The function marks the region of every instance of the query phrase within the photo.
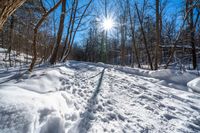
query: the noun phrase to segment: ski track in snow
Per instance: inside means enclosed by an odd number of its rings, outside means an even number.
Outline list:
[[[99,64],[79,62],[70,61],[63,65],[45,69],[39,69],[29,75],[23,75],[20,80],[4,82],[0,84],[0,132],[23,132],[58,133],[68,132],[71,133],[91,133],[101,132],[131,133],[138,132],[149,133],[160,132],[164,133],[179,132],[188,132],[195,133],[200,132],[200,95],[190,92],[182,91],[164,86],[157,83],[159,79],[150,78],[133,74],[126,73],[114,67]],[[49,80],[54,80],[47,76],[44,80],[43,77],[49,74],[54,74],[59,77],[58,81],[55,81],[55,88],[51,88],[41,85],[36,87],[48,88],[44,91],[29,89],[23,83],[29,82],[30,79],[36,79],[44,81]],[[16,90],[20,92],[21,94],[10,93],[9,90],[12,91],[12,86],[17,86]],[[27,92],[31,95],[26,96]],[[11,98],[8,100],[5,98]]]

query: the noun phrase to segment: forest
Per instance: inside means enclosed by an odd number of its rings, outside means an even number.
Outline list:
[[[132,133],[164,132],[169,133],[173,132],[178,133],[195,133],[200,132],[200,40],[200,0],[0,0],[0,132],[5,133],[13,133],[17,132],[28,133],[101,133],[103,132]]]
[[[1,47],[7,49],[7,53],[5,59],[12,66],[11,60],[9,55],[11,50],[28,55],[33,56],[29,70],[31,71],[35,64],[47,62],[53,64],[66,61],[67,59],[94,62],[102,62],[110,64],[125,65],[134,67],[145,68],[156,70],[159,68],[167,68],[174,63],[180,67],[186,67],[190,69],[197,69],[199,58],[200,33],[199,5],[199,0],[187,0],[180,1],[174,4],[172,0],[151,1],[151,0],[136,1],[126,0],[122,1],[118,0],[110,1],[105,0],[97,1],[61,1],[28,0],[27,2],[22,1],[10,3],[2,1],[2,9],[6,9],[2,13],[1,17],[2,21],[1,30]],[[17,10],[11,14],[9,10]],[[20,6],[23,2],[24,4],[18,8],[18,2]],[[11,5],[11,8],[5,7]],[[170,6],[174,6],[172,9]],[[25,63],[30,64],[30,62]]]

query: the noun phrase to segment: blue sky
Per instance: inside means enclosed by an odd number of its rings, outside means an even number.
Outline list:
[[[180,10],[184,8],[183,1],[185,0],[168,0],[168,2],[167,6],[165,10],[166,14],[166,17],[170,19],[173,14],[181,13],[180,12]],[[94,12],[95,11],[94,7],[95,8],[100,11],[104,11],[104,7],[100,6],[99,5],[99,1],[101,0],[93,0],[93,2],[91,6],[91,8],[94,8],[90,10],[92,11],[90,12]],[[115,6],[117,1],[118,0],[106,0],[112,5],[110,9],[109,8],[107,9],[111,11],[108,11],[108,13],[115,12],[117,11],[117,7]],[[76,36],[75,41],[79,41],[83,39],[85,33],[87,33],[87,31],[81,31],[83,32],[78,32]],[[57,24],[56,23],[57,27],[59,23],[59,19],[60,15],[59,17],[61,10],[61,6],[56,10],[55,15],[56,20]],[[80,6],[86,3],[89,0],[79,0],[79,4]],[[137,5],[140,5],[143,0],[131,0],[131,2],[137,1],[135,2],[140,3]],[[53,4],[52,1],[48,1],[48,3],[46,3],[46,6],[49,7]],[[154,6],[155,0],[149,0],[152,6]],[[65,28],[64,35],[66,34],[66,29],[68,28]],[[67,21],[65,25],[67,26]],[[102,12],[102,16],[104,15]],[[68,0],[66,1],[69,2]],[[69,4],[68,2],[67,5]],[[160,0],[162,1],[164,0]]]

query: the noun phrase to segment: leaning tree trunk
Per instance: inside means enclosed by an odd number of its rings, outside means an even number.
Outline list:
[[[141,29],[141,30],[143,37],[144,44],[148,59],[148,62],[150,66],[150,69],[153,70],[153,66],[152,61],[149,50],[148,49],[146,36],[143,28],[142,21],[140,17],[140,16],[137,4],[135,3],[136,10],[138,17]]]
[[[1,0],[0,3],[0,30],[2,30],[4,24],[8,18],[10,16],[11,16],[14,11],[23,4],[26,0]]]
[[[135,36],[135,20],[133,20],[131,14],[130,5],[129,1],[127,1],[128,3],[127,4],[129,5],[128,9],[129,7],[128,11],[129,11],[130,24],[131,28],[130,26],[131,31],[132,41],[132,51],[134,55],[135,53],[135,57],[138,65],[138,68],[141,68],[140,62],[139,58],[138,49],[136,45]],[[134,64],[133,61],[135,59],[132,59],[132,64]],[[135,14],[134,12],[134,16],[135,18]]]
[[[58,31],[57,35],[57,39],[56,44],[53,50],[53,53],[52,54],[49,62],[51,63],[49,64],[54,64],[56,61],[58,50],[61,42],[64,26],[65,15],[66,9],[66,0],[63,0],[62,3],[62,10],[60,18],[60,22]]]
[[[79,20],[76,28],[75,29],[74,33],[72,37],[69,41],[70,41],[69,44],[71,44],[67,46],[69,46],[67,51],[66,52],[66,53],[62,60],[63,62],[66,61],[66,60],[69,55],[72,48],[72,46],[74,43],[75,36],[77,32],[79,27],[80,27],[82,20],[84,17],[86,12],[90,5],[92,1],[93,0],[90,0],[88,4],[87,3],[86,7],[83,12]]]
[[[37,58],[36,41],[37,43],[37,35],[39,27],[41,26],[43,22],[49,14],[55,10],[56,9],[57,9],[60,4],[62,0],[60,0],[55,6],[54,4],[54,8],[53,6],[49,11],[45,13],[36,25],[34,29],[33,41],[32,46],[33,52],[33,56],[32,61],[30,65],[29,70],[31,72],[36,62]]]
[[[64,42],[64,46],[61,54],[60,59],[62,62],[62,59],[65,53],[67,45],[68,45],[68,50],[70,47],[70,41],[72,37],[72,33],[74,28],[75,19],[78,5],[78,2],[74,0],[73,5],[72,3],[72,8],[70,16],[70,19],[68,25],[67,34]]]

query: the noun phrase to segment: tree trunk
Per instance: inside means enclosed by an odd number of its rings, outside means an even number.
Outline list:
[[[123,24],[121,27],[121,53],[120,51],[121,59],[121,65],[124,66],[125,64],[125,28]],[[123,20],[122,23],[124,22]]]
[[[68,28],[67,33],[64,44],[63,51],[62,51],[60,60],[62,61],[63,57],[66,53],[66,46],[68,51],[70,48],[70,44],[71,46],[70,42],[72,37],[72,35],[74,28],[75,19],[78,5],[78,1],[76,0],[74,0],[73,4],[72,5],[72,9],[70,17],[70,20],[68,24]]]
[[[159,54],[158,56],[159,51],[160,41],[160,25],[159,27],[160,24],[159,19],[160,21],[159,8],[159,0],[156,0],[156,41],[157,45],[156,43],[155,54],[155,60],[154,69],[157,70],[158,68],[158,58]]]
[[[86,6],[81,16],[75,29],[74,33],[69,40],[69,45],[67,46],[69,46],[66,52],[65,53],[64,58],[63,56],[62,62],[66,61],[66,60],[69,55],[71,50],[74,43],[74,41],[76,34],[78,30],[78,28],[79,28],[83,18],[84,18],[86,12],[92,2],[92,0],[90,0]],[[77,3],[78,5],[78,0]],[[76,9],[77,11],[77,6]],[[73,27],[72,30],[74,29]]]
[[[138,17],[141,29],[141,30],[143,37],[145,48],[147,54],[148,60],[149,66],[150,64],[150,69],[153,70],[153,67],[151,57],[148,49],[146,37],[143,27],[141,18],[140,17],[139,11],[136,3],[135,4],[135,5]]]
[[[184,19],[179,31],[175,40],[174,43],[171,43],[175,46],[172,48],[172,51],[165,66],[165,69],[167,69],[169,65],[173,58],[175,50],[176,50],[176,44],[179,40],[179,39],[182,34],[183,29],[187,19],[188,19],[188,16],[191,10],[193,10],[194,7],[198,5],[193,5],[193,6],[189,8],[187,7],[188,5],[188,0],[186,2],[186,9]],[[196,19],[197,21],[198,19],[198,15]],[[196,26],[196,23],[195,24]]]
[[[14,28],[14,17],[12,14],[11,18],[10,29],[10,44],[8,49],[9,57],[9,66],[11,67],[12,66],[11,61],[11,53],[13,42]]]
[[[14,11],[23,4],[26,0],[1,0],[0,3],[0,30],[2,30],[4,24],[8,18],[10,16],[11,16]]]
[[[57,56],[58,50],[61,42],[64,26],[65,15],[66,9],[66,0],[63,0],[62,3],[62,11],[60,17],[60,22],[58,31],[57,35],[57,39],[56,44],[55,46],[49,62],[51,63],[49,64],[55,64]]]
[[[72,9],[70,10],[72,10],[70,15],[70,19],[68,25],[67,34],[65,38],[64,45],[64,46],[61,53],[60,60],[61,61],[64,55],[67,45],[68,45],[68,49],[69,47],[69,37],[71,30],[70,32],[71,28],[72,26],[73,28],[72,22],[73,24],[72,20],[73,22],[73,16],[74,10],[77,10],[75,9],[74,8],[74,4],[77,2],[74,1],[72,5]]]
[[[138,68],[142,68],[141,67],[139,59],[138,51],[136,46],[135,37],[135,21],[133,21],[131,14],[130,5],[129,0],[127,0],[128,3],[127,4],[129,7],[128,6],[129,10],[129,14],[131,29],[132,43],[132,50],[133,56],[135,53],[135,57],[138,65]],[[132,56],[132,66],[134,66],[134,64],[133,61],[134,63],[134,58]],[[135,12],[134,15],[135,17]]]
[[[51,12],[53,11],[60,5],[61,1],[61,0],[58,2],[58,3],[47,12],[44,14],[37,24],[34,29],[33,41],[32,46],[33,52],[33,56],[31,64],[29,68],[29,71],[32,71],[33,68],[37,59],[37,52],[36,48],[37,36],[38,30],[42,23]]]
[[[192,51],[192,59],[193,69],[196,69],[197,67],[196,51],[195,41],[194,37],[195,33],[195,31],[193,19],[193,9],[191,9],[190,14],[190,25],[189,23],[190,27],[190,38],[192,49],[191,53]],[[189,0],[189,5],[192,6],[193,2],[193,0]]]

